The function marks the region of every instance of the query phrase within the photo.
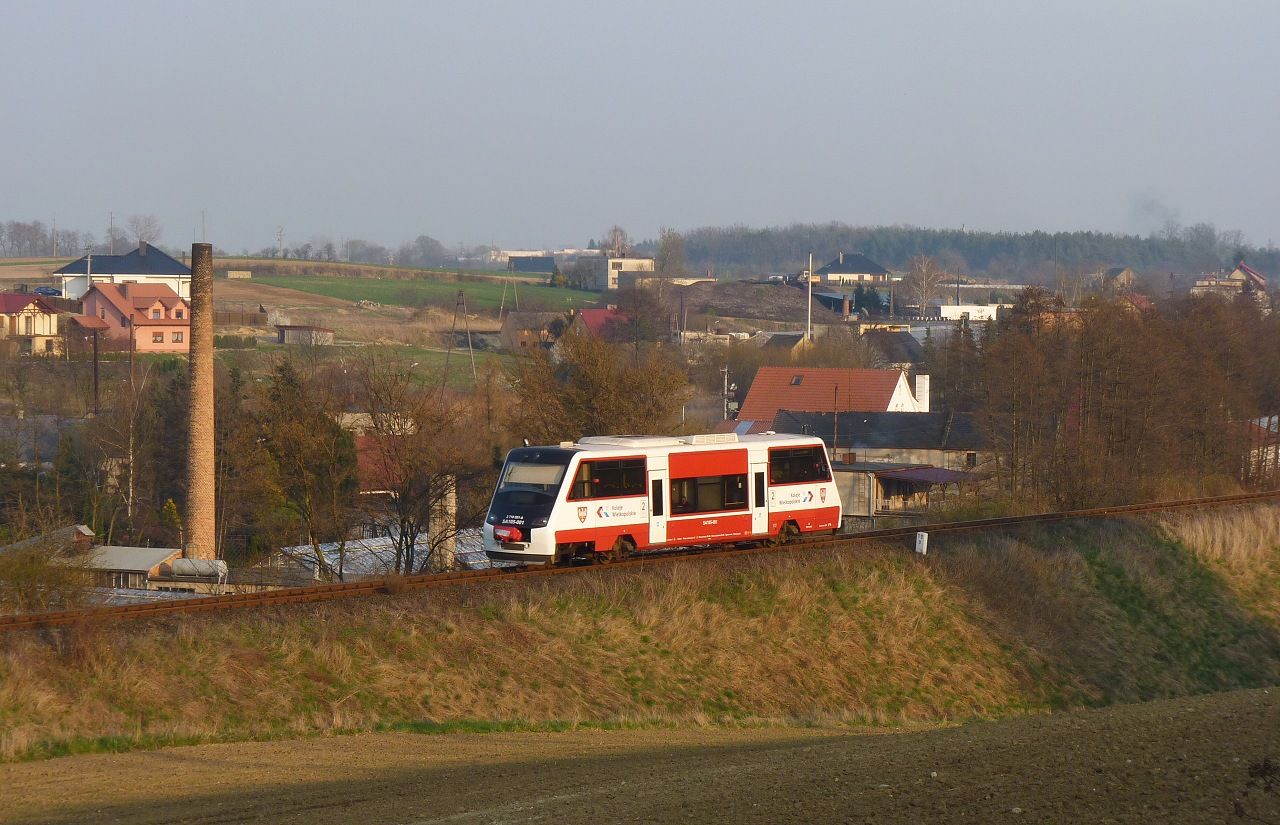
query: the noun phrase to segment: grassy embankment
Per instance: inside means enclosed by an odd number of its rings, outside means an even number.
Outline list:
[[[716,563],[687,562],[646,571],[607,570],[529,582],[274,610],[0,637],[0,756],[8,759],[179,742],[288,736],[386,726],[412,730],[556,729],[574,726],[833,724],[876,726],[925,725],[1280,683],[1280,508],[1259,506],[1144,520],[1087,522],[964,538],[936,537],[926,559],[892,548],[860,548]]]
[[[468,312],[495,311],[502,305],[508,310],[516,308],[517,289],[498,280],[481,280],[463,281],[422,278],[409,280],[341,277],[315,275],[259,276],[255,274],[253,282],[351,301],[368,300],[387,305],[418,307],[430,305],[454,307],[459,288],[465,291]],[[519,304],[524,309],[568,310],[572,308],[597,304],[600,296],[594,292],[549,287],[541,284],[522,284],[518,286]]]

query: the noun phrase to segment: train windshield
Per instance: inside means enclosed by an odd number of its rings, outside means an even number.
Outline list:
[[[509,453],[500,478],[490,511],[491,515],[508,516],[544,516],[550,513],[564,478],[574,451],[554,448],[518,448]]]

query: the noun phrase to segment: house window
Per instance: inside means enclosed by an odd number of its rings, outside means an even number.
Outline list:
[[[176,331],[172,333],[171,339],[172,343],[183,343],[184,333],[180,331]]]
[[[106,314],[105,312],[105,308],[100,308],[99,312],[100,314],[100,319],[106,320],[105,319]]]
[[[163,332],[152,332],[152,342],[159,344],[164,342],[164,336]]]
[[[33,335],[33,317],[28,315],[24,317],[24,334],[29,335]]]
[[[619,261],[612,264],[612,269],[616,271],[621,271],[623,268],[623,263]]]
[[[175,319],[184,319],[184,310],[181,308],[177,308],[175,311]]]
[[[791,386],[798,386],[802,384],[803,379],[803,375],[794,375],[791,381]]]
[[[969,468],[974,468],[977,464],[977,457],[976,452],[967,452],[965,458],[965,465]]]
[[[157,309],[152,309],[151,313],[151,317],[153,320],[157,320],[161,319],[162,315],[161,310]]]

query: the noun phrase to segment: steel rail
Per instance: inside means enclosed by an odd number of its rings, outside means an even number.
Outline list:
[[[1263,492],[1012,516],[891,528],[810,538],[781,545],[763,545],[725,549],[721,546],[644,553],[605,565],[554,567],[537,566],[386,577],[361,581],[282,588],[274,590],[129,605],[85,608],[42,613],[0,616],[0,632],[93,623],[115,619],[143,618],[247,607],[267,607],[319,602],[365,595],[388,594],[541,576],[570,574],[589,570],[645,567],[692,559],[716,559],[837,547],[872,541],[914,536],[919,531],[944,534],[1084,518],[1112,517],[1144,513],[1251,503],[1280,498],[1280,489]]]

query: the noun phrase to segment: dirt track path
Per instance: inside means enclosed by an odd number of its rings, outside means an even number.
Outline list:
[[[643,822],[1016,822],[1237,822],[1232,803],[1246,787],[1249,764],[1267,754],[1280,758],[1280,690],[1251,691],[914,733],[862,736],[830,731],[650,731],[424,736],[397,734],[181,748],[145,753],[77,757],[0,767],[0,822],[231,823],[235,822],[356,823]],[[1249,813],[1265,821],[1280,822],[1280,795],[1263,797],[1255,790],[1245,801]]]

